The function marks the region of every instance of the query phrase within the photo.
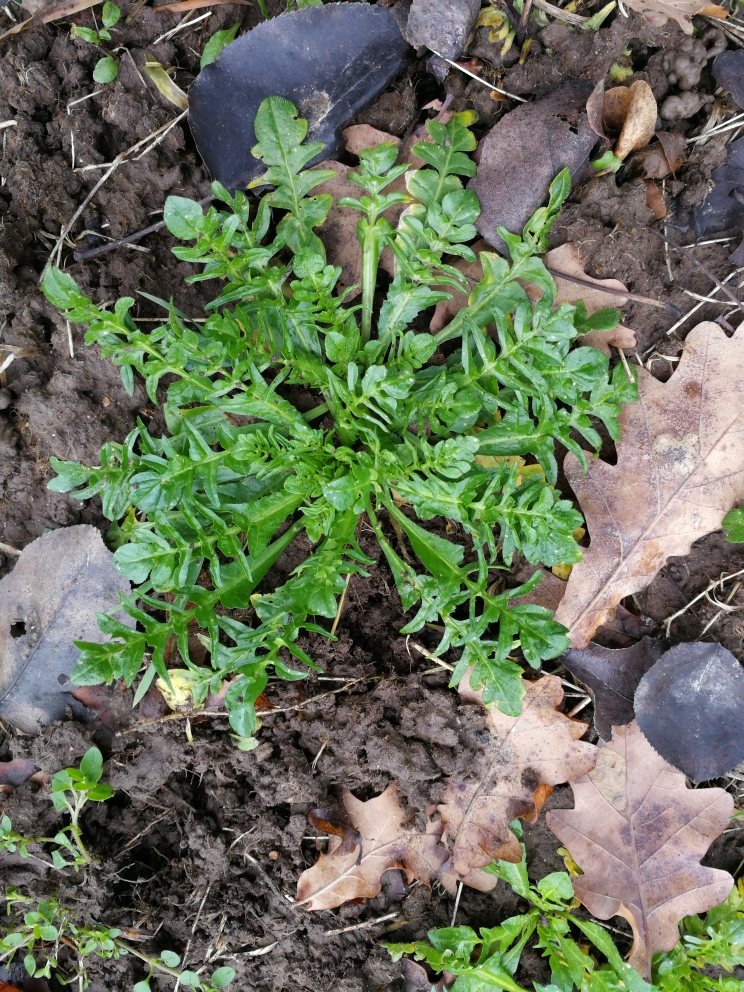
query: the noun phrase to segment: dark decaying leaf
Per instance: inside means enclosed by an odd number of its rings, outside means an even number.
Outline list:
[[[33,759],[23,759],[20,758],[5,762],[0,762],[0,785],[15,786],[20,785],[29,779],[36,771],[36,766]]]
[[[744,759],[744,670],[734,655],[719,644],[691,643],[677,645],[666,652],[642,679],[635,696],[635,707],[638,723],[645,737],[662,757],[696,783],[720,777]]]
[[[719,86],[728,91],[739,106],[744,110],[744,49],[725,51],[719,54],[713,65],[713,75]]]
[[[73,640],[102,643],[107,638],[97,629],[96,612],[108,612],[119,604],[119,593],[130,594],[130,584],[114,569],[111,552],[105,547],[97,528],[81,525],[53,531],[42,536],[25,548],[12,572],[0,581],[0,716],[25,733],[36,734],[40,727],[65,716],[66,706],[81,710],[80,704],[71,698],[69,677],[80,655]]]
[[[744,137],[727,145],[727,165],[712,171],[712,178],[716,185],[708,195],[703,204],[694,208],[694,221],[697,238],[729,231],[737,231],[744,232]],[[744,244],[730,258],[733,264],[740,265],[744,264]]]
[[[621,726],[630,723],[634,719],[633,697],[642,678],[662,655],[665,649],[665,642],[645,637],[640,641],[629,647],[618,649],[606,648],[592,642],[584,649],[569,649],[560,659],[566,668],[587,687],[594,704],[594,721],[596,729],[603,739],[608,740],[612,737],[612,726]]]
[[[406,42],[390,9],[359,3],[338,3],[292,11],[262,23],[227,46],[200,74],[189,91],[189,122],[198,148],[213,177],[230,189],[242,188],[266,168],[250,153],[256,142],[253,120],[263,99],[274,94],[291,100],[308,123],[308,141],[322,141],[325,145],[321,158],[337,158],[344,145],[339,131],[386,87],[403,67]]]
[[[467,184],[478,196],[483,211],[476,222],[477,229],[486,240],[500,251],[505,251],[505,244],[496,231],[499,225],[513,233],[520,233],[528,219],[547,197],[550,183],[563,168],[568,167],[574,180],[586,163],[597,138],[588,121],[585,105],[593,87],[586,79],[572,79],[564,82],[543,99],[517,107],[494,126],[482,143],[478,175]]]
[[[361,835],[353,826],[345,809],[338,807],[311,810],[308,814],[308,820],[313,827],[322,832],[341,837],[342,843],[336,850],[337,855],[347,855],[357,848],[361,856],[362,842]]]
[[[463,52],[480,10],[480,0],[413,0],[407,21],[406,35],[409,42],[416,47],[424,46],[446,58],[453,59]]]

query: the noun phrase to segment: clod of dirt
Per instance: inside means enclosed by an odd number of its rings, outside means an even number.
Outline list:
[[[624,726],[634,719],[633,699],[641,679],[664,653],[665,643],[645,636],[641,641],[627,648],[612,649],[591,643],[583,650],[569,649],[560,659],[566,668],[587,687],[594,705],[594,723],[598,733],[605,740],[611,739],[613,726]]]
[[[413,0],[408,19],[406,31],[407,40],[415,47],[425,47],[445,58],[454,59],[464,50],[480,9],[480,0]]]
[[[596,769],[570,783],[575,799],[575,810],[554,810],[547,814],[548,826],[569,851],[584,873],[572,879],[577,898],[600,920],[620,915],[632,923],[634,942],[628,962],[649,981],[653,953],[672,950],[679,941],[678,921],[684,916],[704,912],[725,900],[734,883],[729,873],[700,865],[700,860],[714,839],[728,826],[734,799],[722,789],[687,789],[684,777],[655,752],[634,721],[628,726],[616,728],[610,743],[599,742]]]
[[[727,511],[744,499],[744,420],[739,399],[744,389],[744,365],[740,357],[744,344],[741,330],[729,338],[717,323],[703,322],[689,333],[678,368],[667,383],[660,383],[642,368],[638,369],[639,402],[626,404],[620,416],[621,438],[617,445],[617,465],[598,460],[590,463],[585,475],[576,457],[568,454],[563,467],[584,513],[591,541],[581,561],[573,567],[555,619],[569,628],[573,647],[586,647],[598,626],[606,623],[623,597],[648,585],[670,556],[688,554],[695,539],[719,528]]]
[[[277,95],[291,100],[308,123],[308,141],[324,141],[323,158],[337,157],[344,145],[339,130],[368,105],[403,68],[406,45],[391,9],[363,4],[335,3],[292,11],[262,23],[227,46],[200,74],[189,91],[190,125],[198,148],[213,177],[232,190],[244,186],[263,171],[264,165],[250,154],[256,140],[253,123],[258,107],[265,97]]]
[[[713,66],[713,75],[718,85],[729,92],[739,107],[744,108],[744,49],[733,51],[723,51],[718,56]]]
[[[672,121],[690,118],[700,111],[702,107],[713,103],[714,97],[710,95],[703,95],[696,91],[687,91],[667,97],[660,110],[660,116],[665,120]]]
[[[744,729],[740,718],[744,701],[744,670],[734,655],[719,644],[701,643],[684,643],[671,647],[644,676],[635,694],[636,717],[643,733],[655,750],[673,766],[683,772],[696,784],[725,775],[744,759]]]
[[[727,150],[727,165],[712,171],[712,177],[716,184],[702,205],[694,208],[694,220],[697,237],[720,233],[724,231],[744,231],[744,137],[728,145]],[[744,244],[729,259],[735,264],[744,264],[740,256],[744,256]]]
[[[514,233],[521,233],[525,223],[546,198],[551,181],[563,167],[568,167],[574,178],[586,163],[597,138],[589,124],[584,106],[593,89],[591,82],[574,78],[563,83],[550,95],[531,104],[524,104],[509,113],[493,127],[482,144],[478,175],[467,184],[478,196],[483,209],[475,225],[482,236],[499,251],[506,252],[506,246],[497,232],[499,225]]]
[[[25,734],[38,734],[40,726],[64,717],[68,705],[76,715],[85,716],[85,709],[70,696],[70,676],[80,654],[72,641],[79,640],[100,643],[106,639],[97,627],[96,612],[106,613],[119,605],[119,593],[130,594],[130,584],[114,570],[112,555],[104,545],[98,529],[82,525],[56,530],[44,535],[25,548],[12,572],[0,581],[0,715]]]

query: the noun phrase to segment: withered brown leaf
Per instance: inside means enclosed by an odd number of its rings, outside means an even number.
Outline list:
[[[690,18],[697,14],[723,19],[728,16],[728,12],[722,7],[718,5],[705,3],[700,0],[628,0],[628,6],[644,15],[649,23],[653,26],[662,26],[669,19],[677,20],[685,34],[692,35],[693,31],[693,24]]]
[[[569,718],[555,709],[564,700],[560,678],[547,676],[533,682],[524,681],[525,695],[520,716],[511,717],[494,708],[489,713],[490,740],[484,746],[483,758],[471,779],[464,781],[450,780],[438,809],[444,829],[442,839],[451,854],[441,874],[444,887],[452,888],[457,879],[472,885],[472,874],[496,858],[517,863],[521,858],[520,844],[508,825],[516,816],[534,820],[553,786],[589,772],[596,763],[596,747],[578,740],[587,730],[587,724]],[[481,703],[482,691],[472,691],[467,675],[461,682],[460,694],[465,700]]]
[[[678,923],[684,916],[704,912],[725,900],[734,882],[727,872],[699,865],[711,842],[725,829],[733,809],[733,798],[722,789],[687,789],[684,775],[671,767],[652,749],[635,722],[615,729],[611,743],[599,743],[596,769],[570,783],[576,801],[574,810],[553,810],[547,814],[547,823],[585,874],[572,878],[575,894],[592,914],[602,920],[618,915],[630,921],[635,941],[628,961],[648,981],[653,953],[671,950],[679,940]]]
[[[343,790],[343,803],[351,825],[361,838],[361,845],[354,844],[350,851],[340,836],[332,835],[329,840],[328,852],[321,854],[316,864],[301,875],[298,883],[297,902],[309,910],[331,909],[355,898],[372,898],[381,891],[381,874],[396,867],[405,871],[410,882],[413,878],[429,883],[434,877],[448,856],[439,843],[439,831],[424,833],[417,832],[402,807],[399,789],[390,784],[382,794],[366,802],[358,800],[347,789]]]
[[[744,499],[744,410],[740,401],[744,391],[744,331],[739,330],[730,339],[716,323],[706,322],[695,327],[686,340],[679,367],[668,382],[662,384],[642,368],[638,369],[639,402],[624,405],[620,417],[622,436],[617,445],[617,465],[598,460],[590,461],[585,475],[577,458],[569,453],[564,463],[565,473],[582,507],[591,541],[581,562],[574,566],[554,619],[569,628],[573,647],[584,648],[599,626],[609,621],[622,598],[647,586],[669,557],[687,554],[694,541],[719,527],[726,512]]]

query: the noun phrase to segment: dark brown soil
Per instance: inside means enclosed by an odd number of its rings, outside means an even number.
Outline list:
[[[259,748],[246,754],[234,748],[222,717],[193,722],[188,740],[183,722],[165,722],[145,731],[119,733],[63,722],[38,739],[4,736],[0,758],[31,757],[48,772],[78,761],[93,739],[107,756],[106,778],[117,790],[114,800],[85,812],[84,837],[102,865],[90,873],[50,873],[38,862],[3,856],[1,881],[40,895],[52,891],[91,920],[142,931],[149,950],[175,949],[195,968],[207,961],[236,968],[235,989],[375,992],[402,980],[402,966],[392,964],[379,939],[410,940],[451,922],[454,900],[441,890],[405,885],[396,871],[386,874],[382,894],[366,903],[312,915],[291,906],[298,876],[323,847],[305,818],[309,810],[336,802],[343,785],[367,799],[395,781],[417,817],[440,796],[443,778],[466,766],[484,729],[483,713],[463,704],[398,632],[404,621],[386,566],[377,564],[370,579],[352,578],[336,645],[315,638],[307,647],[324,668],[322,679],[270,685],[266,695],[280,710],[264,719]],[[67,21],[35,28],[5,42],[0,53],[0,121],[18,121],[3,133],[0,198],[0,342],[35,351],[7,368],[9,402],[0,414],[0,541],[20,549],[47,529],[85,522],[103,526],[98,500],[85,505],[47,490],[50,456],[95,462],[102,443],[123,438],[140,414],[147,422],[155,414],[140,385],[129,399],[114,368],[84,344],[82,327],[68,328],[38,291],[38,280],[59,231],[102,173],[71,171],[73,135],[76,167],[107,162],[176,115],[142,73],[145,52],[177,68],[176,79],[185,88],[198,71],[198,54],[213,31],[240,22],[249,29],[261,16],[257,5],[217,5],[207,21],[155,44],[181,17],[141,7],[124,0],[122,21],[115,31],[121,76],[91,99],[68,106],[96,89],[90,74],[100,52],[81,41],[70,41]],[[593,275],[621,278],[633,292],[673,303],[685,313],[693,302],[683,289],[706,295],[712,283],[701,269],[671,253],[671,280],[662,244],[646,230],[652,218],[642,180],[619,185],[608,175],[577,188],[551,234],[554,245],[575,240]],[[119,168],[103,186],[72,234],[77,247],[96,245],[98,234],[117,239],[156,220],[168,194],[205,197],[210,185],[185,125],[177,125],[147,157]],[[587,36],[554,26],[536,40],[525,65],[508,68],[502,84],[514,92],[543,95],[570,74],[599,80],[613,62],[625,59],[642,79],[651,58],[683,36],[675,24],[653,33],[633,14]],[[97,303],[146,291],[197,314],[209,291],[182,282],[194,269],[171,256],[172,238],[162,231],[143,240],[144,251],[125,247],[69,269]],[[661,622],[718,576],[744,567],[744,546],[728,545],[719,532],[698,543],[689,557],[672,561],[630,606]],[[639,356],[659,378],[667,378],[674,366],[653,353],[675,357],[696,320],[714,319],[723,308],[706,305],[670,339],[665,333],[676,319],[655,308],[631,302],[624,322],[637,331]],[[422,115],[421,107],[443,90],[417,66],[362,116],[364,120],[403,135]],[[684,211],[704,198],[711,171],[726,159],[721,139],[697,148],[666,189]],[[0,801],[17,829],[39,834],[60,825],[45,788],[28,782]],[[501,884],[492,896],[463,890],[457,922],[488,927],[518,911],[518,899]],[[543,819],[525,829],[530,873],[536,878],[563,866]],[[479,84],[452,73],[445,84],[460,107],[474,104],[487,124],[503,112]],[[93,990],[128,989],[144,970],[129,957],[94,969]],[[743,657],[744,623],[736,612],[722,615],[705,635]],[[733,872],[744,858],[744,833],[729,833],[715,844],[708,861]],[[694,640],[716,610],[703,599],[672,627],[674,640]],[[696,256],[722,278],[729,272],[730,243],[696,248]],[[550,979],[541,958],[529,951],[517,977],[524,984]],[[572,805],[565,786],[552,794],[547,807]],[[325,693],[300,715],[284,708]],[[146,319],[157,312],[140,296],[135,313]],[[359,679],[350,689],[329,694],[343,678]],[[14,558],[0,552],[0,575],[12,567]],[[283,0],[266,0],[272,15],[285,7]],[[398,918],[378,925],[369,922],[395,911]],[[92,27],[90,11],[71,18]],[[363,929],[337,932],[356,923],[371,923]]]

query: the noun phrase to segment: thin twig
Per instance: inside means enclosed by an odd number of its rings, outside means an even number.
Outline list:
[[[667,336],[671,335],[688,320],[687,319],[700,309],[706,302],[713,302],[708,298],[698,303],[694,306],[684,315],[666,332]],[[738,274],[744,271],[744,268],[738,268],[722,281],[727,284],[731,279],[735,278]],[[715,296],[719,291],[718,287],[710,292]]]
[[[568,717],[572,717],[579,713],[583,709],[592,702],[591,696],[586,696],[575,706],[567,713],[565,715]]]
[[[149,234],[165,228],[165,221],[162,220],[125,237],[91,249],[74,253],[74,258],[75,262],[79,262],[86,261],[105,253],[139,240]],[[203,206],[213,201],[216,198],[211,194],[198,201],[199,205]]]
[[[527,103],[526,99],[511,93],[487,82],[475,74],[458,63],[443,56],[431,48],[434,55],[441,59],[482,84],[487,87],[506,96],[510,99],[520,102]]]
[[[20,556],[22,553],[22,551],[17,549],[12,546],[2,542],[0,542],[0,552],[10,555],[16,556]]]
[[[370,928],[378,924],[394,919],[401,914],[396,911],[379,918],[362,922],[338,929],[330,929],[325,932],[329,936],[333,936],[358,930]]]
[[[648,230],[657,237],[667,243],[673,248],[678,251],[690,260],[714,282],[719,289],[723,291],[738,308],[744,311],[744,305],[718,277],[714,274],[710,268],[698,259],[686,248],[680,245],[672,239],[668,237],[656,228],[649,226]]]
[[[729,575],[723,576],[712,582],[701,592],[691,600],[681,609],[664,621],[666,628],[665,637],[670,637],[670,629],[671,623],[686,612],[695,603],[706,596],[707,593],[726,582],[732,579],[744,574],[744,568],[737,572]]]
[[[545,0],[533,0],[534,6],[553,17],[564,22],[577,25],[584,25],[591,19],[568,11],[549,3]]]
[[[655,299],[612,287],[601,285],[601,291],[608,294],[625,297],[627,299],[643,303],[667,310],[675,315],[679,315],[679,309],[672,304],[662,302]],[[597,289],[597,282],[570,275],[546,266],[548,272],[555,277],[595,290]]]
[[[421,645],[419,643],[411,641],[411,646],[430,660],[436,663],[440,667],[449,671],[454,671],[454,666],[446,662],[434,655]]]
[[[351,573],[348,573],[346,581],[342,593],[339,600],[339,604],[337,610],[330,632],[331,636],[335,636],[339,624],[343,609],[350,581],[351,577]]]
[[[153,820],[124,846],[123,851],[125,851],[133,846],[155,825],[172,812],[172,808],[168,808]]]
[[[458,880],[458,885],[455,903],[451,923],[451,927],[455,926],[461,896],[463,888],[463,882]]]
[[[715,603],[721,607],[713,618],[707,623],[697,640],[701,640],[710,627],[714,625],[724,612],[732,612],[743,607],[732,607],[728,605],[741,587],[741,582],[737,582],[734,586],[724,603],[720,603],[716,599]],[[707,598],[711,601],[709,594]]]
[[[183,111],[177,118],[151,133],[133,146],[118,155],[114,160],[111,166],[95,185],[75,212],[70,220],[63,228],[49,257],[49,263],[53,263],[56,254],[58,266],[60,264],[62,247],[67,236],[76,222],[98,191],[118,167],[127,160],[129,156],[144,146],[154,138],[187,116],[188,111]]]

